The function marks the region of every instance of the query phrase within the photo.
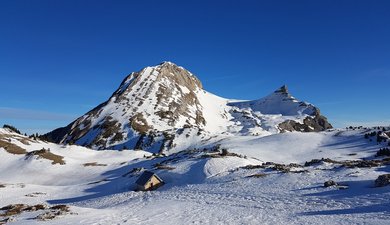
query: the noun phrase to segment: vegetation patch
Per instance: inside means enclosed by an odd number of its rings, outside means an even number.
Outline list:
[[[22,204],[12,204],[10,205],[5,206],[1,208],[0,209],[1,211],[5,211],[4,212],[0,214],[0,216],[5,217],[17,215],[19,214],[28,207],[28,205]]]
[[[22,154],[26,154],[27,151],[24,149],[10,142],[6,141],[0,139],[0,147],[4,149],[9,153],[12,154],[20,155]]]
[[[66,205],[57,205],[49,208],[49,210],[44,212],[45,213],[39,214],[37,217],[33,218],[37,220],[44,221],[51,220],[59,216],[70,214],[70,210],[68,206]]]
[[[376,167],[384,165],[390,165],[390,158],[385,158],[381,160],[352,160],[340,161],[332,160],[328,158],[324,159],[325,158],[321,159],[314,159],[304,164],[305,167],[314,165],[323,162],[338,164],[343,167],[352,168],[367,168]]]
[[[71,214],[69,207],[66,205],[57,205],[49,207],[47,205],[41,204],[32,205],[22,204],[11,204],[0,208],[1,214],[0,212],[0,217],[4,217],[0,219],[0,224],[4,224],[7,222],[11,222],[14,218],[14,217],[19,215],[23,213],[24,212],[33,212],[44,211],[33,219],[44,221],[53,219],[61,215]]]
[[[107,164],[102,164],[95,162],[90,162],[88,163],[84,163],[83,165],[84,167],[93,166],[107,166]]]
[[[313,159],[310,161],[305,162],[304,166],[306,167],[318,164],[323,162],[330,163],[338,163],[340,162],[327,158],[324,158],[320,159]]]
[[[63,156],[56,155],[50,152],[50,149],[47,149],[43,148],[40,150],[32,151],[27,153],[26,155],[26,159],[27,159],[33,156],[38,156],[38,158],[43,158],[49,160],[51,160],[53,165],[56,164],[64,165],[65,163],[64,159],[63,161]]]
[[[270,162],[266,162],[265,164],[261,165],[249,165],[242,167],[238,168],[241,169],[251,170],[254,169],[270,169],[278,171],[285,173],[300,173],[309,172],[306,170],[300,169],[304,166],[295,163],[285,164],[281,164]]]
[[[135,130],[142,134],[146,134],[152,127],[148,125],[148,124],[146,120],[141,113],[137,113],[137,114],[132,117],[131,116],[130,122],[130,126]]]
[[[262,178],[267,176],[267,174],[263,173],[259,173],[255,174],[247,176],[247,178]]]
[[[255,169],[261,169],[259,168],[263,169],[267,167],[266,166],[260,165],[246,165],[248,166],[241,167],[239,168],[248,170]]]
[[[219,154],[205,154],[201,155],[201,158],[221,158],[223,157]]]
[[[46,195],[46,193],[40,192],[35,192],[33,193],[27,194],[24,196],[29,197],[38,197],[40,195]]]
[[[158,163],[154,164],[154,167],[157,169],[172,170],[176,168],[174,167],[173,167],[166,165]]]

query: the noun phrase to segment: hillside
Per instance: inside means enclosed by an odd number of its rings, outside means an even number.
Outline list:
[[[220,141],[220,148],[205,150],[190,149],[165,156],[154,156],[145,151],[97,151],[74,145],[59,145],[31,139],[7,129],[0,129],[0,156],[2,160],[0,167],[0,181],[1,207],[11,204],[23,203],[20,213],[10,216],[0,216],[0,220],[13,221],[9,224],[33,224],[50,215],[57,214],[51,219],[46,219],[45,224],[94,224],[98,223],[113,224],[148,224],[152,223],[165,224],[200,223],[217,224],[258,224],[260,220],[265,224],[336,224],[387,224],[390,217],[388,211],[389,187],[374,188],[374,180],[380,175],[390,172],[389,161],[383,157],[374,157],[378,149],[385,146],[387,142],[376,144],[375,137],[367,139],[363,137],[376,129],[335,130],[317,133],[305,133],[297,132],[276,134],[262,137],[254,136],[241,136]],[[135,182],[144,169],[157,173],[166,184],[154,192],[134,192]],[[340,185],[326,188],[322,186],[326,180],[335,180]],[[45,148],[52,156],[32,154]],[[27,207],[34,205],[43,205],[43,209],[32,210]],[[220,152],[223,147],[229,150],[225,155]],[[61,212],[51,208],[66,208]],[[55,163],[59,156],[62,163]],[[17,146],[20,152],[12,152]]]

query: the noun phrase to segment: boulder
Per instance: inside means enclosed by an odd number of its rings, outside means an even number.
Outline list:
[[[375,187],[382,187],[386,186],[390,184],[390,174],[383,174],[385,175],[380,175],[375,181]]]
[[[332,180],[327,180],[329,181],[324,182],[324,187],[337,186],[338,185],[337,182],[336,182]]]

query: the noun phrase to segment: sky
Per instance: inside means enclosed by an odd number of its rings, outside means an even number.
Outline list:
[[[291,94],[297,98],[315,104],[334,126],[341,127],[352,125],[390,125],[390,85],[390,1],[329,0],[325,1],[292,1],[286,0],[258,1],[210,1],[152,1],[46,0],[0,1],[0,124],[11,124],[28,133],[44,133],[67,124],[109,98],[119,85],[123,78],[132,72],[167,61],[171,61],[189,70],[201,80],[205,89],[217,95],[228,98],[253,100],[266,96],[284,84],[288,86]]]

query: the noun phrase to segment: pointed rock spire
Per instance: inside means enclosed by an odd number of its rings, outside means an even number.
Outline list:
[[[276,90],[275,93],[279,93],[288,94],[288,89],[287,85],[283,85],[283,86]]]

